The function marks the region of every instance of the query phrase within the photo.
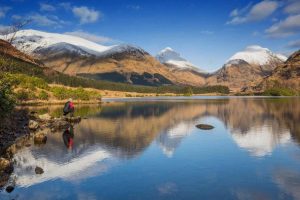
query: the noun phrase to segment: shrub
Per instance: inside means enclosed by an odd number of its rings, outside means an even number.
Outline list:
[[[48,100],[49,96],[47,92],[43,90],[39,93],[38,97],[39,99],[44,100]]]
[[[17,100],[23,101],[27,100],[31,100],[36,99],[36,96],[32,90],[24,89],[20,89],[22,90],[18,90],[16,93],[16,96]]]
[[[0,116],[2,117],[11,112],[11,111],[14,107],[15,102],[15,98],[11,87],[11,83],[4,78],[3,75],[0,75]]]

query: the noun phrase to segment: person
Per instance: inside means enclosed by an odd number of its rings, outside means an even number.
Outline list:
[[[64,109],[63,107],[64,116],[68,115],[70,112],[71,117],[73,117],[75,108],[74,109],[74,104],[72,98],[70,98],[65,104]]]

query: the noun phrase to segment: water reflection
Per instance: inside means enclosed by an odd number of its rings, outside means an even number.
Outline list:
[[[183,141],[196,134],[201,136],[204,132],[195,128],[195,124],[205,119],[218,119],[224,125],[216,127],[215,133],[210,136],[215,139],[209,141],[208,147],[201,146],[206,151],[210,151],[209,146],[215,146],[214,142],[222,135],[229,134],[231,143],[237,153],[242,150],[247,152],[248,157],[262,157],[272,154],[275,148],[283,145],[298,144],[300,140],[300,108],[299,99],[295,98],[287,99],[247,99],[234,98],[230,99],[216,99],[176,102],[123,102],[106,104],[99,108],[84,108],[88,119],[83,119],[79,125],[71,126],[63,132],[50,135],[46,145],[41,148],[35,146],[18,150],[14,157],[16,165],[15,172],[17,187],[29,187],[47,181],[51,181],[59,179],[69,182],[77,181],[100,175],[111,168],[114,161],[125,162],[129,160],[136,161],[136,158],[143,158],[146,151],[150,147],[157,149],[168,159],[172,157],[176,159],[176,149],[186,145]],[[286,180],[290,179],[278,172],[273,178],[278,187],[286,191],[298,199],[298,193],[294,191],[293,187],[286,186]],[[162,195],[178,192],[179,186],[171,181],[165,181],[166,184],[156,185],[154,189]],[[44,169],[45,173],[41,175],[34,175],[34,166],[40,166]],[[236,196],[243,197],[245,193],[237,191]],[[196,162],[205,158],[190,157]],[[56,113],[55,108],[51,112]],[[199,143],[196,139],[193,143]],[[234,159],[229,162],[236,162]]]
[[[71,150],[73,148],[74,140],[74,128],[72,124],[70,124],[68,128],[65,130],[64,131],[62,135],[63,141],[65,145],[67,148],[67,149]]]

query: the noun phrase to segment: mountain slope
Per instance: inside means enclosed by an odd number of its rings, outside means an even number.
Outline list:
[[[269,76],[277,66],[283,63],[286,58],[279,54],[272,53],[269,49],[265,48],[255,45],[247,47],[244,51],[235,53],[223,66],[222,68],[211,74],[207,79],[207,85],[214,85],[219,84],[228,86],[232,90],[238,92],[242,91],[250,87],[255,86],[259,82],[265,77]]]
[[[300,91],[300,50],[294,52],[287,60],[286,62],[278,66],[274,71],[271,76],[267,77],[259,84],[255,87],[255,91],[256,90],[262,91],[267,89],[276,87],[279,88],[289,88],[293,90]]]
[[[60,72],[71,75],[82,76],[99,80],[105,80],[135,84],[153,86],[174,84],[183,85],[188,85],[201,86],[205,84],[203,77],[183,71],[175,71],[157,61],[157,60],[141,48],[130,45],[122,45],[106,46],[97,44],[78,37],[61,34],[52,33],[48,33],[32,30],[22,30],[17,33],[13,45],[17,47],[18,49],[36,57],[48,67]]]

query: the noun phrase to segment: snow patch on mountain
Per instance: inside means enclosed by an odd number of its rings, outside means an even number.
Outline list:
[[[267,48],[264,48],[260,46],[256,45],[251,45],[253,46],[247,46],[245,50],[235,53],[226,63],[230,62],[234,60],[243,60],[249,63],[250,64],[260,65],[264,65],[268,64],[273,61],[281,61],[283,62],[287,60],[287,57],[283,55],[279,54],[276,54],[272,52]]]
[[[173,66],[179,69],[188,69],[203,73],[205,73],[205,71],[200,69],[199,68],[188,61],[180,56],[180,54],[176,52],[176,51],[169,47],[166,47],[166,48],[162,50],[158,53],[156,57],[160,62],[164,64],[168,64]]]

